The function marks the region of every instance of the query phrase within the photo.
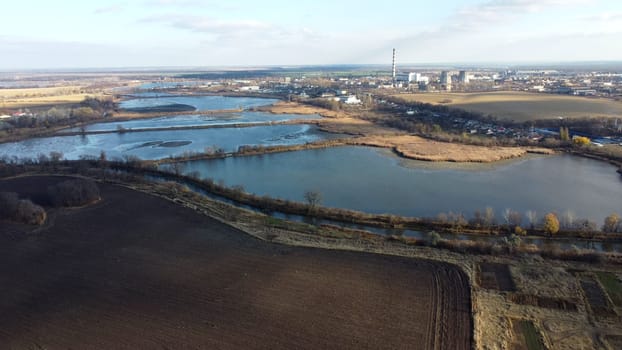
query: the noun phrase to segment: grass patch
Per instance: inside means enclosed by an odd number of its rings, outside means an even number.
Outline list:
[[[614,274],[607,272],[596,272],[596,275],[614,304],[614,305],[618,307],[622,307],[622,284],[617,278]]]
[[[541,340],[540,335],[533,322],[524,320],[520,320],[520,328],[523,334],[527,348],[529,350],[545,350],[544,345]]]
[[[282,219],[269,216],[265,216],[265,225],[275,228],[287,230],[315,234],[319,232],[318,227],[313,225],[309,224],[303,222],[289,221]]]

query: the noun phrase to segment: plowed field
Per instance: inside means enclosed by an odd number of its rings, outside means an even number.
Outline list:
[[[50,210],[50,223],[35,232],[31,228],[0,222],[0,342],[5,349],[360,349],[471,349],[472,329],[469,283],[465,274],[451,265],[420,260],[351,252],[291,247],[267,243],[191,210],[149,195],[110,185],[100,185],[103,200],[89,207],[77,209]],[[47,186],[63,179],[54,177],[31,177],[0,181],[0,191],[15,191],[27,196],[44,193]]]

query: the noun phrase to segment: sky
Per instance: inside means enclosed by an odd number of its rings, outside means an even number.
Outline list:
[[[64,68],[265,66],[344,64],[390,64],[392,47],[398,50],[398,63],[503,63],[605,61],[622,61],[622,0],[390,0],[380,1],[358,0],[227,0],[136,0],[132,1],[76,0],[41,1],[25,0],[3,0],[0,20],[0,70]]]

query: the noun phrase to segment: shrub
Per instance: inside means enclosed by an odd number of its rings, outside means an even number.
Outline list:
[[[17,208],[14,220],[21,222],[34,225],[40,225],[44,223],[47,217],[45,210],[41,207],[31,202],[30,200],[23,199],[18,201]]]
[[[581,136],[577,136],[573,138],[573,143],[576,145],[580,146],[584,146],[589,145],[591,141],[589,138]]]
[[[429,243],[433,246],[436,246],[441,240],[441,235],[434,231],[432,231],[428,233],[428,239]]]
[[[514,234],[512,234],[508,237],[505,237],[503,241],[509,248],[518,248],[522,244],[522,240],[521,239],[518,235]]]
[[[78,179],[74,180],[70,180],[64,181],[52,186],[48,187],[48,194],[50,198],[50,202],[57,207],[64,207],[81,206],[90,203],[99,199],[100,195],[99,189],[97,185],[94,181],[85,179]]]
[[[37,205],[26,199],[19,199],[17,193],[9,192],[0,192],[0,219],[4,219],[19,222],[36,225],[40,225],[44,223],[47,217],[45,210],[40,206]]]
[[[514,230],[514,233],[517,235],[523,235],[523,236],[527,234],[527,231],[521,227],[520,226],[516,226]]]

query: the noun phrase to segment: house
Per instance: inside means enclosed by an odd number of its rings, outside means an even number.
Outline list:
[[[239,88],[239,91],[259,91],[260,89],[260,87],[258,86],[244,86]]]
[[[362,102],[354,95],[348,95],[350,96],[345,96],[341,98],[341,102],[345,103],[346,104],[359,104]]]

